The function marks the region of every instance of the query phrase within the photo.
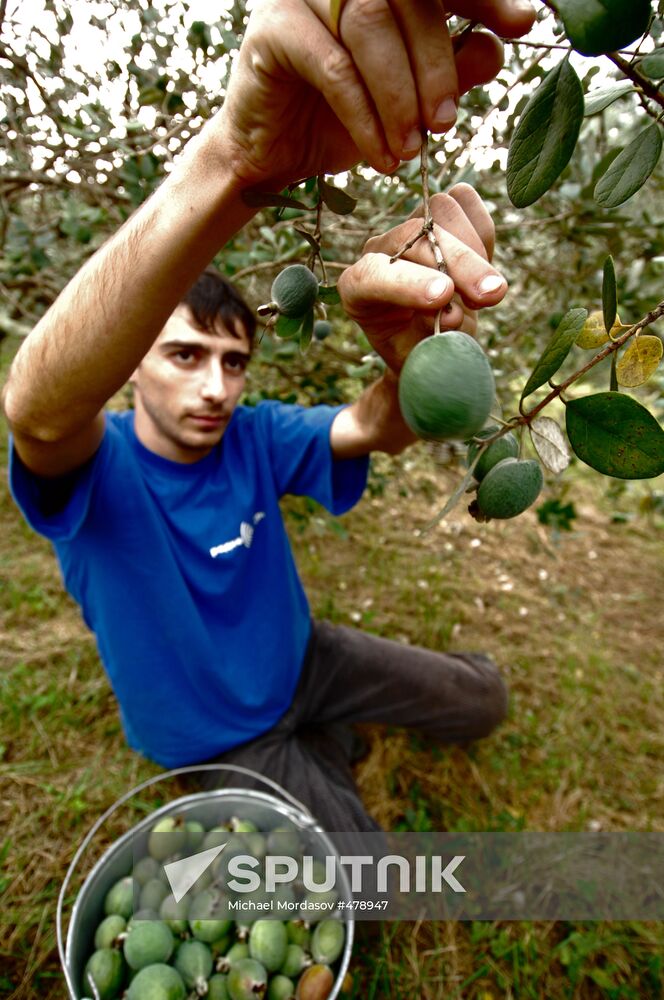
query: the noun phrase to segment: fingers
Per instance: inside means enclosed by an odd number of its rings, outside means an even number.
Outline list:
[[[494,228],[492,220],[481,199],[469,185],[457,185],[446,195],[436,195],[431,200],[430,206],[434,224],[434,232],[445,261],[449,275],[464,301],[472,308],[494,305],[502,299],[507,289],[507,282],[489,262],[494,246]],[[365,246],[365,252],[385,254],[388,258],[399,252],[406,242],[417,236],[421,228],[421,214],[383,235],[370,239]],[[430,269],[435,266],[432,250],[427,237],[421,237],[405,254],[406,259]]]
[[[449,189],[448,196],[456,201],[463,211],[482,242],[488,261],[492,260],[495,247],[495,226],[492,218],[483,201],[474,189],[468,184],[460,183]],[[433,212],[437,211],[438,200],[439,196],[434,196],[431,203]]]
[[[459,93],[465,93],[474,87],[482,85],[494,79],[502,67],[504,59],[504,52],[502,44],[496,36],[487,32],[474,31],[468,35],[464,44],[456,53],[455,57],[459,88]]]
[[[423,126],[438,133],[447,130],[455,122],[458,99],[458,86],[455,62],[443,9],[436,0],[346,0],[339,24],[341,41],[353,64],[395,160],[412,158],[419,151]],[[329,0],[306,0],[324,25],[330,25]]]
[[[528,0],[451,0],[448,6],[450,11],[461,16],[481,23],[500,36],[509,38],[521,36],[529,31],[535,20],[536,14],[534,9]]]

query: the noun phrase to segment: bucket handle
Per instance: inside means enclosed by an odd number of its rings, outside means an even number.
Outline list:
[[[69,884],[80,859],[94,836],[110,816],[136,794],[161,781],[184,774],[207,770],[237,772],[264,783],[292,804],[313,823],[315,822],[310,812],[304,804],[274,781],[246,767],[219,763],[213,763],[180,767],[151,777],[124,794],[107,809],[95,822],[83,839],[72,860],[65,876],[58,898],[56,910],[56,932],[58,952],[71,1000],[77,1000],[76,990],[66,962],[62,918],[65,897]]]

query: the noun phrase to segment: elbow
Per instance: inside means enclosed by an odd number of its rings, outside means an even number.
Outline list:
[[[0,395],[0,404],[11,433],[17,438],[28,439],[47,444],[58,440],[62,436],[52,427],[47,426],[33,410],[28,400],[10,371],[10,375]]]

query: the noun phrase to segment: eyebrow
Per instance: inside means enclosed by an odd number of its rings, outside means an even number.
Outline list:
[[[163,341],[159,346],[161,350],[172,349],[198,350],[208,352],[210,349],[207,345],[196,340],[177,339]],[[239,346],[237,348],[231,347],[223,351],[224,355],[236,354],[248,360],[251,356],[250,352],[246,351]]]

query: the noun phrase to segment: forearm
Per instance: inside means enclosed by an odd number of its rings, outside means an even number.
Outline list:
[[[24,343],[13,364],[5,391],[4,404],[10,423],[22,433],[47,441],[63,439],[92,421],[108,399],[124,384],[146,353],[183,294],[222,245],[250,218],[252,212],[243,204],[231,164],[224,162],[215,135],[216,149],[204,132],[195,147],[191,146],[173,172],[147,202],[108,240],[73,278]]]
[[[404,422],[398,405],[398,377],[388,369],[380,379],[369,386],[355,402],[339,412],[332,425],[330,437],[331,446],[335,458],[352,458],[368,454],[374,451],[381,451],[392,454],[398,454],[417,439]]]

